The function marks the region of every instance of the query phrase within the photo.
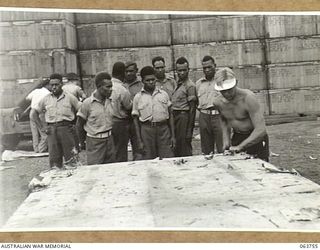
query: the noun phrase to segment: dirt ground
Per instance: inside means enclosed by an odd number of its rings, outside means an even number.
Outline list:
[[[276,166],[291,170],[292,168],[296,170],[303,176],[319,184],[320,184],[320,120],[316,121],[309,121],[289,123],[270,126],[267,127],[270,141],[270,149],[272,153],[269,161]],[[3,163],[3,161],[0,167],[0,176],[1,182],[0,189],[1,197],[0,204],[1,208],[0,227],[4,224],[17,208],[29,194],[28,185],[34,176],[45,170],[49,169],[47,156],[42,158],[32,158]],[[19,144],[19,150],[32,150],[31,141],[24,141]],[[193,155],[200,154],[200,140],[193,140]],[[85,163],[85,153],[81,152],[80,156],[81,162]],[[197,129],[194,134],[198,134]]]

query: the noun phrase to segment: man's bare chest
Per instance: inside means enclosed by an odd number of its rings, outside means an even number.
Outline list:
[[[222,105],[222,107],[221,112],[224,117],[229,120],[244,120],[248,118],[248,113],[244,105],[240,102],[237,103],[226,103]]]

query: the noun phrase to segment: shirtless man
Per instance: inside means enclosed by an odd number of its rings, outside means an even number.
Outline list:
[[[215,74],[215,89],[221,92],[222,97],[217,100],[215,104],[220,112],[222,120],[223,144],[223,150],[229,149],[232,152],[239,152],[243,151],[247,153],[255,156],[263,160],[268,161],[269,159],[269,142],[264,119],[263,112],[257,99],[254,93],[250,90],[237,87],[237,81],[233,71],[229,68],[222,68]],[[230,134],[232,128],[233,134],[230,141]]]

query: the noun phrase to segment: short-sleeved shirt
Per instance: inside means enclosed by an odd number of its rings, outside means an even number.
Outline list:
[[[138,93],[136,95],[133,100],[133,104],[132,115],[138,116],[140,121],[143,122],[149,121],[154,122],[161,122],[169,119],[169,107],[171,106],[171,102],[168,94],[164,91],[156,88],[152,94],[152,95],[148,92],[143,89]]]
[[[177,83],[177,86],[173,93],[172,98],[172,109],[175,110],[182,110],[186,111],[190,110],[189,102],[198,100],[197,99],[196,94],[196,87],[194,83],[189,79],[186,79],[185,81]]]
[[[215,82],[214,80],[209,81],[205,78],[200,78],[196,83],[196,90],[198,98],[198,109],[200,110],[209,109],[213,109],[214,107],[213,100],[216,98],[220,98],[221,94],[214,88]]]
[[[169,96],[170,100],[172,97],[172,95],[177,85],[175,80],[174,79],[167,76],[162,80],[156,79],[156,87],[159,89],[166,91]]]
[[[46,95],[50,94],[50,92],[47,88],[43,87],[39,89],[35,89],[31,92],[30,92],[26,98],[27,100],[31,100],[31,108],[36,110],[39,103]]]
[[[125,86],[129,91],[131,95],[131,99],[133,100],[134,96],[139,92],[141,91],[143,87],[143,83],[138,79],[137,78],[134,82],[130,83],[125,83]]]
[[[62,94],[58,97],[57,97],[51,93],[46,96],[40,101],[38,107],[35,109],[39,112],[44,112],[45,114],[45,121],[48,123],[52,123],[64,121],[72,121],[75,119],[75,115],[78,110],[80,106],[80,103],[74,96],[64,92],[62,92]]]
[[[115,78],[112,78],[113,87],[112,88],[111,100],[113,109],[113,117],[120,119],[124,119],[129,118],[131,107],[132,109],[132,103],[131,96],[129,90],[125,88],[123,83],[119,80]]]
[[[74,96],[79,100],[82,96],[84,92],[83,91],[80,86],[77,85],[72,83],[67,83],[63,85],[62,88],[65,92],[69,92],[68,93],[73,95]]]
[[[106,99],[104,103],[102,102],[94,96],[95,91],[92,95],[83,102],[77,114],[77,115],[87,121],[84,126],[85,131],[87,132],[87,136],[95,138],[98,137],[99,134],[109,131],[112,127],[112,107],[110,99]]]

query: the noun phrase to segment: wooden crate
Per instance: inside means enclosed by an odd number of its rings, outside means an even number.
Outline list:
[[[1,22],[14,21],[31,21],[52,20],[66,20],[72,23],[74,23],[75,19],[74,17],[74,13],[54,12],[48,12],[40,11],[42,12],[36,11],[32,12],[28,11],[0,11],[0,20]]]
[[[195,13],[191,13],[191,12],[187,14],[171,14],[170,13],[169,18],[173,20],[176,19],[187,19],[204,18],[217,17],[217,15],[211,15],[199,14],[199,13],[198,11],[195,15]]]
[[[75,13],[75,19],[77,24],[82,24],[103,23],[124,22],[132,21],[151,20],[164,20],[168,19],[168,14],[133,14],[129,12],[127,13],[129,14],[111,13]]]
[[[172,68],[172,53],[170,47],[154,47],[152,48],[135,48],[99,50],[80,51],[80,61],[83,75],[94,75],[100,71],[105,71],[111,72],[114,63],[118,61],[126,62],[131,60],[136,62],[140,71],[143,66],[152,65],[152,58],[156,56],[161,56],[165,58],[167,70],[170,71]]]
[[[315,113],[320,113],[320,88],[313,88],[309,89],[290,90],[286,89],[274,90],[269,90],[269,92],[271,103],[271,114],[287,114],[300,113],[304,114]]]
[[[269,94],[267,90],[253,90],[259,102],[259,103],[264,115],[268,115],[270,114],[269,99]]]
[[[66,21],[43,21],[39,22],[29,21],[25,21],[23,22],[4,22],[0,23],[0,35],[1,39],[0,48],[1,51],[24,50],[35,49],[53,49],[60,48],[77,49],[76,30],[74,25]]]
[[[304,38],[300,37],[287,38],[283,39],[267,39],[267,53],[268,63],[271,64],[293,62],[304,62],[315,61],[320,59],[320,36],[315,36],[309,37]]]
[[[25,99],[29,92],[30,93],[39,83],[39,79],[25,79],[23,80],[0,80],[0,108],[10,108],[15,107],[24,99]]]
[[[169,21],[137,21],[139,22],[119,23],[107,23],[79,25],[77,25],[78,37],[78,47],[80,50],[97,49],[117,48],[132,47],[155,46],[170,45],[171,41],[170,30],[170,25]]]
[[[282,37],[296,36],[317,35],[317,27],[320,23],[317,19],[317,16],[313,15],[266,15],[265,18],[266,22],[265,27],[266,25],[266,32],[267,32],[266,36],[271,38]]]
[[[239,41],[235,42],[210,43],[198,45],[199,44],[185,45],[177,45],[173,46],[174,54],[175,58],[182,56],[186,57],[189,62],[190,68],[195,69],[203,67],[201,63],[203,57],[206,55],[211,55],[215,59],[217,66],[231,66],[250,65],[254,64],[257,65],[262,64],[263,60],[263,52],[261,44],[259,41]]]
[[[252,39],[256,39],[264,37],[263,30],[263,16],[225,16],[221,17],[217,16],[217,17],[189,19],[185,20],[184,19],[180,20],[180,19],[172,21],[172,36],[173,44],[182,44],[199,43],[221,41],[239,40]]]
[[[27,79],[40,77],[44,77],[48,76],[53,73],[59,73],[64,74],[70,72],[77,72],[77,62],[76,53],[71,51],[58,49],[56,50],[44,50],[38,51],[34,50],[30,51],[15,51],[7,53],[1,53],[0,56],[0,79]]]
[[[273,65],[268,65],[270,88],[275,89],[285,89],[289,88],[291,89],[295,88],[312,87],[320,87],[320,62],[316,63],[291,64]]]

